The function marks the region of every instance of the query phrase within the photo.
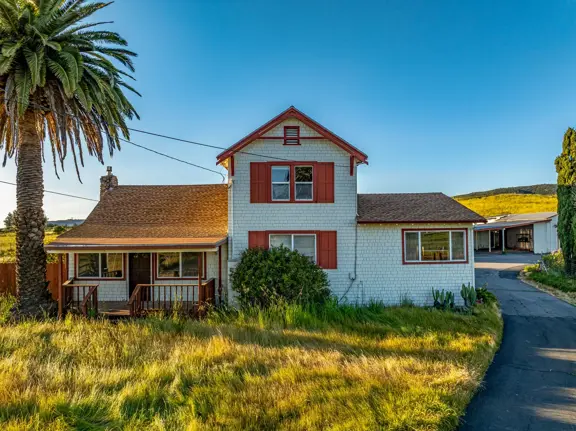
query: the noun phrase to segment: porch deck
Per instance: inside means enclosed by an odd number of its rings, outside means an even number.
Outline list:
[[[98,305],[99,314],[105,317],[113,318],[124,317],[130,317],[130,311],[128,303],[124,301],[100,301]]]

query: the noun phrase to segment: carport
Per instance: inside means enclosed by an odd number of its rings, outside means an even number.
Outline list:
[[[512,215],[489,219],[488,223],[475,226],[475,250],[499,251],[511,250],[542,253],[546,253],[558,250],[557,227],[557,217],[556,213],[534,213],[532,214],[524,214]]]

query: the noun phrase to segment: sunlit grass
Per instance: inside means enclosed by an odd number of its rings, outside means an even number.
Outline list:
[[[472,210],[485,217],[508,214],[520,214],[542,212],[553,212],[557,211],[557,197],[553,195],[517,194],[501,194],[492,196],[473,198],[461,198],[455,199]]]
[[[14,232],[0,232],[0,263],[11,263],[15,261],[16,240]],[[50,231],[47,231],[45,237],[45,244],[51,242],[59,236],[54,234]],[[53,259],[53,257],[49,255],[49,257]]]
[[[114,324],[106,321],[68,320],[64,322],[26,323],[0,328],[0,428],[4,430],[37,429],[47,430],[80,429],[258,429],[353,430],[364,429],[453,429],[479,384],[499,342],[502,326],[499,314],[494,306],[479,306],[472,316],[413,308],[387,308],[374,305],[360,309],[332,307],[324,312],[309,313],[296,308],[283,312],[214,316],[203,322],[151,319]]]

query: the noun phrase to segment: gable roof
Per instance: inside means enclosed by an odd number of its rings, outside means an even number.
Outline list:
[[[226,240],[228,219],[228,192],[226,184],[212,185],[129,186],[119,186],[106,193],[88,217],[85,222],[60,236],[46,247],[49,250],[76,247],[117,247],[126,246],[143,247],[216,245]]]
[[[478,223],[487,221],[482,217],[443,193],[407,193],[405,194],[358,194],[358,223]]]
[[[300,121],[336,145],[348,152],[362,163],[368,163],[368,156],[364,153],[320,124],[292,106],[287,109],[224,151],[217,156],[217,164],[219,164],[254,141],[260,138],[267,132],[285,120],[294,118]]]

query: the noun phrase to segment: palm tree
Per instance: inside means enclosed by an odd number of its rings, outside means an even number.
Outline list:
[[[46,259],[44,248],[43,176],[44,144],[49,142],[54,167],[57,177],[59,168],[64,170],[64,160],[70,152],[80,181],[79,165],[83,165],[84,147],[103,164],[103,149],[106,145],[110,156],[120,145],[120,135],[129,140],[129,133],[125,121],[139,116],[124,94],[125,89],[138,94],[125,80],[134,69],[132,58],[136,54],[124,48],[128,43],[116,33],[95,28],[104,22],[88,23],[84,20],[110,4],[85,0],[0,0],[0,89],[3,102],[0,107],[0,150],[4,150],[4,166],[8,158],[15,157],[17,166],[16,274],[18,298],[17,309],[20,316],[39,317],[55,308],[45,287]]]

